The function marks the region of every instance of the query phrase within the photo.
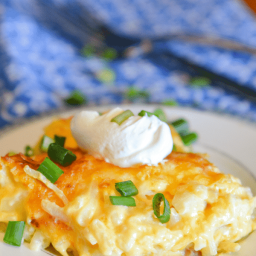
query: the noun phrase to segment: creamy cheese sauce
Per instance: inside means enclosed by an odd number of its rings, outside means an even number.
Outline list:
[[[43,248],[51,242],[60,253],[67,256],[66,250],[71,249],[83,256],[96,255],[122,256],[145,255],[149,254],[163,256],[167,255],[176,256],[185,256],[187,250],[199,250],[203,256],[217,255],[218,251],[230,252],[239,250],[240,246],[236,241],[240,239],[255,229],[255,221],[253,217],[256,201],[248,188],[242,187],[239,180],[232,176],[220,173],[216,167],[201,156],[196,154],[178,153],[174,152],[168,156],[165,164],[156,166],[144,166],[123,169],[96,158],[76,149],[77,160],[70,166],[62,168],[64,173],[54,185],[65,194],[68,200],[66,206],[52,189],[39,180],[33,178],[24,171],[25,167],[36,168],[41,163],[46,154],[35,157],[33,162],[25,161],[28,159],[21,156],[5,157],[3,161],[1,175],[13,177],[5,181],[2,189],[6,191],[13,186],[24,188],[23,196],[24,200],[23,207],[19,205],[11,210],[3,204],[0,215],[7,211],[17,213],[8,217],[13,220],[27,220],[27,229],[33,228],[32,236],[27,230],[25,235],[29,236],[30,248],[36,250]],[[140,193],[135,196],[136,207],[116,206],[111,204],[109,195],[119,195],[115,188],[115,182],[132,180]],[[163,193],[170,204],[171,210],[171,220],[163,225],[154,215],[152,205],[152,198],[157,193]],[[3,203],[7,198],[19,196],[20,191],[10,190],[10,194],[0,194],[0,199]],[[3,221],[10,220],[6,217]]]
[[[243,187],[239,179],[222,173],[201,154],[174,152],[165,157],[163,153],[164,163],[153,165],[158,162],[150,153],[151,145],[157,155],[166,141],[168,145],[172,144],[171,138],[157,145],[157,140],[154,136],[157,131],[166,128],[156,117],[134,117],[130,118],[120,125],[110,122],[112,118],[122,112],[121,108],[100,116],[97,112],[81,113],[72,121],[77,129],[75,133],[83,138],[77,140],[90,154],[76,147],[76,143],[71,136],[69,121],[62,120],[56,121],[47,128],[47,135],[50,130],[52,137],[56,134],[68,137],[66,145],[78,158],[68,167],[59,166],[64,172],[53,185],[48,182],[36,170],[48,154],[44,153],[30,158],[20,154],[0,158],[0,222],[8,223],[9,220],[26,221],[26,228],[23,236],[32,250],[39,250],[47,247],[51,243],[61,255],[68,256],[67,251],[73,251],[74,255],[85,256],[141,256],[145,255],[158,256],[210,256],[239,251],[240,245],[236,242],[256,229],[255,213],[256,201],[249,188]],[[132,180],[139,192],[134,198],[136,202],[136,207],[111,205],[110,196],[121,196],[115,188],[115,182]],[[170,221],[164,224],[159,221],[154,214],[152,203],[153,196],[157,193],[163,193],[170,205],[171,210]],[[137,152],[136,144],[140,143],[139,138],[150,158],[150,163],[123,168],[118,166],[120,162],[128,164],[141,162],[146,157],[142,154],[139,158],[133,158],[132,151]],[[115,147],[125,148],[122,157],[111,149],[112,142]],[[171,133],[161,133],[160,140],[164,140]],[[86,147],[88,143],[95,143],[91,150]],[[131,151],[126,148],[131,139]],[[103,128],[107,130],[104,135],[100,132]],[[127,130],[123,140],[122,130]],[[172,132],[174,141],[178,135]],[[144,123],[149,125],[144,131]],[[140,132],[148,135],[141,137]],[[94,132],[98,135],[93,139]],[[152,143],[147,141],[148,136]]]

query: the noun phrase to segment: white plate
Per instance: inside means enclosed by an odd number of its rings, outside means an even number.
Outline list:
[[[178,118],[185,118],[189,122],[191,131],[196,131],[199,135],[199,139],[197,143],[194,147],[195,152],[209,153],[210,157],[210,161],[214,163],[223,172],[233,174],[241,179],[243,185],[251,187],[253,194],[256,195],[256,125],[228,116],[194,110],[193,109],[174,107],[161,107],[165,112],[169,120],[174,120]],[[21,126],[13,128],[1,134],[0,139],[0,155],[3,155],[10,151],[19,151],[24,152],[24,145],[34,145],[43,133],[43,128],[53,120],[53,116],[51,116],[29,122]],[[0,255],[9,256],[17,255],[22,256],[47,256],[46,252],[33,252],[28,249],[24,245],[18,248],[7,245],[1,242],[0,245]],[[232,256],[251,256],[256,255],[256,231],[242,243],[242,249],[237,253],[232,254]],[[135,114],[143,109],[151,111],[160,106],[152,105],[123,105],[122,109],[131,109]],[[86,108],[87,109],[102,111],[113,108],[114,106]],[[57,116],[71,116],[75,111],[71,111]]]

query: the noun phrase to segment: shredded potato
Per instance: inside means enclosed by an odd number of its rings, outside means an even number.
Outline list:
[[[59,189],[53,184],[43,175],[39,172],[34,170],[27,165],[23,169],[25,173],[31,177],[39,180],[45,184],[49,189],[53,190],[58,197],[62,200],[65,205],[68,204],[68,200],[62,191]]]
[[[139,166],[127,168],[121,168],[97,159],[75,147],[71,148],[72,141],[67,127],[68,121],[59,120],[55,122],[47,128],[46,133],[52,126],[55,134],[67,136],[71,144],[69,148],[76,154],[77,158],[70,166],[64,167],[58,165],[64,172],[54,184],[50,183],[43,175],[36,171],[47,155],[43,153],[30,158],[21,154],[2,157],[0,167],[0,222],[7,223],[11,220],[21,220],[26,221],[25,238],[29,243],[32,250],[39,250],[47,247],[51,244],[62,255],[67,256],[68,250],[79,256],[142,256],[146,255],[165,256],[210,256],[237,251],[241,248],[238,241],[256,228],[256,221],[253,213],[256,207],[256,198],[252,196],[250,189],[242,186],[240,180],[230,175],[226,175],[221,172],[201,154],[186,153],[187,149],[180,146],[179,152],[172,152],[165,161],[157,166]],[[108,196],[120,196],[115,187],[115,183],[131,179],[140,193],[134,197],[137,207],[117,206],[111,204]],[[163,224],[154,215],[152,204],[153,196],[157,193],[163,193],[170,205],[171,211],[170,220]],[[59,134],[60,124],[62,128]]]

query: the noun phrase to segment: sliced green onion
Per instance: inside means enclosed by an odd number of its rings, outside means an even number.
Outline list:
[[[8,152],[8,156],[12,156],[17,154],[17,153],[13,151],[9,151],[11,152]]]
[[[151,112],[146,111],[144,110],[140,111],[138,115],[140,116],[144,116],[147,115],[149,117],[153,115],[154,115],[160,119],[162,121],[166,122],[167,120],[165,115],[162,109],[158,108],[160,109],[156,109],[153,113]]]
[[[143,110],[139,112],[138,115],[138,116],[142,116],[142,117],[146,115],[149,117],[155,114],[153,114],[153,113]]]
[[[133,111],[127,110],[123,112],[115,117],[111,119],[111,122],[115,122],[120,125],[126,120],[130,117],[135,115],[131,112]]]
[[[118,192],[123,196],[127,197],[128,196],[134,196],[138,194],[138,190],[134,184],[131,180],[127,180],[129,181],[118,182],[120,183],[115,183],[115,187]]]
[[[188,146],[195,142],[198,138],[198,137],[197,133],[193,132],[182,136],[181,137],[181,138],[185,146]]]
[[[189,84],[195,87],[203,87],[208,86],[211,82],[211,80],[209,78],[205,77],[194,77],[190,80]]]
[[[113,83],[115,81],[116,77],[116,75],[114,71],[108,68],[109,69],[104,69],[100,71],[97,73],[96,74],[97,79],[101,82],[104,83]]]
[[[20,246],[21,244],[24,231],[25,227],[25,222],[23,221],[9,221],[5,234],[3,241],[8,244],[16,246]]]
[[[162,102],[163,105],[168,106],[176,106],[179,104],[174,100],[166,100]]]
[[[67,104],[76,106],[81,105],[85,103],[86,103],[86,97],[78,90],[74,90],[69,96],[69,97],[64,100]]]
[[[173,122],[171,124],[180,135],[184,135],[188,133],[189,131],[189,126],[187,121],[183,119],[178,119]]]
[[[102,52],[101,57],[104,58],[106,60],[112,60],[116,58],[117,58],[117,51],[113,48],[107,48]]]
[[[55,135],[54,137],[55,141],[55,143],[63,147],[64,147],[65,142],[66,138],[67,137],[63,137]]]
[[[44,135],[41,141],[41,145],[40,147],[42,151],[47,152],[48,150],[49,145],[52,143],[54,143],[54,140],[51,138],[45,135]]]
[[[82,55],[84,55],[86,57],[90,57],[96,54],[96,50],[94,46],[90,44],[88,44],[84,46],[81,51]]]
[[[153,201],[153,208],[155,216],[159,219],[161,223],[165,223],[169,221],[170,219],[170,208],[169,203],[166,199],[162,193],[158,193],[154,196]],[[164,208],[163,213],[161,216],[160,211],[160,207],[162,200],[164,203]]]
[[[29,156],[27,157],[33,156],[34,152],[34,151],[28,144],[25,148],[25,156]]]
[[[42,162],[37,170],[38,171],[44,175],[47,179],[53,183],[55,183],[58,179],[64,172],[54,163],[47,157],[46,157],[43,162]]]
[[[141,90],[133,86],[131,87],[129,87],[125,93],[124,97],[128,99],[128,100],[133,102],[134,101],[139,99],[140,100],[147,101],[150,95],[147,91],[143,90]]]
[[[153,113],[154,115],[158,117],[161,121],[166,122],[167,122],[167,120],[166,116],[164,112],[161,108],[156,109]]]
[[[71,164],[72,162],[76,160],[76,155],[71,151],[66,149],[59,145],[55,143],[53,143],[49,145],[48,151],[48,155],[52,161],[56,162],[63,166],[67,166]]]
[[[172,151],[177,151],[176,145],[174,144],[173,143],[173,147]]]
[[[115,196],[110,196],[110,200],[113,205],[117,205],[130,206],[134,206],[132,207],[136,206],[136,203],[134,198],[132,197]]]

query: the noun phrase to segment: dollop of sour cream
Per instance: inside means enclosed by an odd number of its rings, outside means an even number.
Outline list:
[[[149,117],[146,115],[142,117],[140,116],[132,116],[130,117],[120,125],[110,120],[124,111],[120,108],[116,108],[102,115],[95,111],[82,111],[74,116],[71,123],[71,129],[73,136],[77,142],[79,147],[95,157],[100,159],[104,159],[106,162],[111,163],[120,167],[130,167],[138,164],[155,165],[163,161],[166,156],[171,153],[173,146],[173,142],[171,132],[169,126],[153,115]]]

